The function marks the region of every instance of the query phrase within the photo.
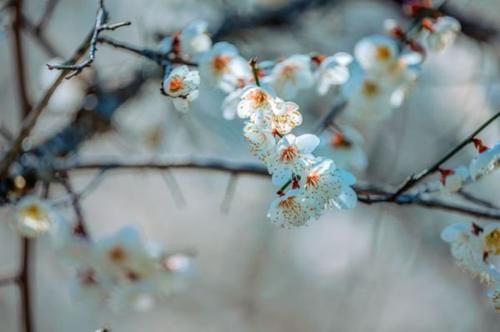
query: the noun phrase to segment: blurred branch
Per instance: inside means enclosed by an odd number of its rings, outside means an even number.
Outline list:
[[[218,40],[222,37],[238,30],[268,26],[282,26],[295,20],[306,11],[339,2],[338,0],[297,0],[293,1],[290,1],[279,7],[275,8],[264,8],[256,9],[254,13],[242,15],[237,13],[231,14],[226,17],[224,21],[213,34],[212,37],[214,40]]]
[[[347,101],[343,100],[342,100],[335,103],[332,108],[320,121],[315,130],[316,133],[321,134],[325,129],[329,127],[337,116],[345,109],[347,105]]]
[[[67,193],[71,196],[72,200],[72,206],[77,220],[77,224],[74,230],[75,233],[83,237],[88,238],[89,236],[84,217],[79,196],[75,194],[73,187],[71,183],[71,180],[67,174],[63,173],[61,177],[61,183],[65,189]]]
[[[29,136],[39,117],[45,108],[50,98],[69,70],[63,70],[58,77],[45,93],[41,99],[31,110],[24,120],[20,132],[8,152],[5,154],[0,162],[0,178],[5,177],[11,164],[23,153],[23,141]],[[91,34],[89,34],[75,52],[71,59],[74,61],[78,60],[88,48],[91,38]]]
[[[69,70],[74,71],[65,78],[69,79],[77,75],[84,69],[88,67],[93,63],[97,49],[97,45],[99,34],[104,31],[112,31],[124,26],[127,26],[131,24],[131,22],[124,22],[113,24],[107,24],[107,22],[109,15],[107,11],[104,6],[104,0],[99,0],[99,8],[96,15],[95,24],[91,37],[88,58],[82,62],[77,64],[71,64],[53,65],[47,64],[47,67],[52,70],[54,69],[63,70]]]
[[[50,57],[59,57],[62,55],[51,42],[46,38],[44,29],[38,29],[27,17],[23,16],[22,19],[22,23],[23,29],[28,32],[43,49]]]
[[[488,42],[492,41],[498,38],[500,34],[499,28],[494,26],[494,22],[489,22],[483,18],[470,13],[470,11],[462,12],[448,3],[444,3],[439,10],[443,15],[451,16],[457,19],[461,24],[463,33],[468,36],[479,41]],[[400,6],[408,2],[408,0],[388,0]]]
[[[14,276],[10,277],[6,277],[0,278],[0,287],[2,287],[10,285],[18,282],[18,277]]]
[[[182,159],[171,160],[167,162],[147,163],[102,163],[68,164],[55,169],[56,172],[66,172],[96,170],[103,172],[114,170],[160,170],[183,169],[199,169],[215,171],[229,172],[232,176],[243,174],[258,176],[269,176],[267,169],[262,165],[254,163],[237,162],[214,158],[188,158]],[[353,187],[358,195],[358,200],[363,203],[368,204],[387,203],[399,205],[414,205],[432,209],[436,209],[454,212],[479,218],[485,218],[489,219],[500,220],[500,210],[491,208],[465,206],[448,202],[434,198],[427,194],[418,193],[414,194],[401,194],[395,197],[395,190],[371,184],[359,184]]]
[[[457,194],[461,196],[464,199],[472,203],[488,208],[495,209],[499,209],[499,207],[494,204],[493,203],[478,197],[462,189]]]
[[[394,200],[398,196],[406,191],[411,188],[425,178],[430,175],[437,171],[444,163],[450,159],[467,145],[471,143],[473,139],[476,136],[490,124],[498,118],[500,117],[500,111],[499,111],[487,120],[480,126],[471,134],[448,152],[448,153],[431,166],[430,167],[419,172],[411,175],[400,185],[398,190],[394,193],[393,198]]]
[[[19,96],[19,100],[21,109],[21,119],[28,115],[31,107],[27,90],[25,66],[26,67],[24,49],[22,41],[21,30],[23,21],[23,17],[22,13],[23,9],[23,0],[16,0],[13,2],[14,14],[14,18],[12,27],[13,31],[13,43],[14,45],[13,50],[15,62],[15,67],[18,87],[17,88]]]
[[[54,12],[58,3],[59,3],[59,0],[47,0],[45,8],[40,20],[36,25],[34,30],[40,33],[46,28],[46,26],[52,17],[52,15]]]

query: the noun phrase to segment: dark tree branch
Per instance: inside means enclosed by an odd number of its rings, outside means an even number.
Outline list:
[[[474,204],[488,208],[495,209],[499,209],[499,207],[491,202],[488,201],[484,199],[477,197],[474,195],[462,189],[458,193],[462,198]]]
[[[77,220],[77,224],[75,229],[75,233],[88,239],[89,235],[83,214],[83,213],[79,196],[75,194],[75,192],[71,183],[71,180],[67,174],[63,173],[61,177],[61,183],[65,189],[67,193],[71,196],[72,200],[72,206]]]
[[[29,98],[27,90],[25,66],[26,67],[24,50],[21,33],[23,21],[23,0],[16,0],[13,4],[15,14],[13,24],[13,36],[15,67],[18,87],[17,88],[18,92],[22,118],[26,117],[30,111],[31,106],[30,105]]]
[[[63,70],[53,84],[48,89],[41,99],[32,109],[24,120],[19,134],[9,150],[0,162],[0,179],[6,175],[11,164],[22,154],[23,150],[22,146],[25,139],[29,136],[39,117],[45,108],[50,98],[69,70]],[[84,41],[71,58],[75,61],[81,57],[88,47],[91,38],[91,34],[89,34]]]
[[[267,26],[282,26],[294,21],[305,12],[309,10],[327,5],[331,5],[338,2],[338,0],[295,0],[286,3],[286,4],[277,8],[267,9],[269,8],[256,9],[254,14],[242,15],[235,13],[226,17],[224,21],[213,34],[213,39],[218,40],[223,36],[242,30]]]
[[[113,170],[161,170],[184,169],[201,169],[211,171],[216,171],[229,172],[232,176],[239,175],[269,176],[267,169],[262,165],[254,163],[249,163],[237,162],[214,158],[188,158],[184,159],[169,160],[168,162],[146,163],[97,163],[75,164],[68,164],[60,166],[53,170],[57,172],[70,172],[96,170],[103,172],[107,172]],[[354,187],[360,202],[367,204],[387,203],[401,205],[414,205],[434,209],[444,210],[480,218],[500,220],[500,210],[475,206],[471,207],[459,205],[434,198],[432,196],[419,193],[413,194],[401,194],[394,198],[395,190],[370,184],[359,184]]]

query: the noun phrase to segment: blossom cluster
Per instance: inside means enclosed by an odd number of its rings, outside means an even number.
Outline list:
[[[102,304],[107,304],[114,311],[118,312],[130,310],[146,310],[183,285],[190,273],[192,265],[190,257],[184,254],[168,254],[158,243],[142,240],[137,229],[130,226],[125,226],[113,235],[98,239],[90,239],[82,230],[81,226],[62,217],[56,206],[45,200],[32,196],[26,196],[13,207],[11,219],[14,227],[21,235],[31,238],[42,236],[48,237],[54,251],[60,259],[76,269],[77,275],[69,287],[76,303],[96,309]]]
[[[498,264],[500,256],[500,223],[489,223],[483,226],[480,226],[474,223],[461,223],[448,226],[441,234],[441,238],[446,242],[450,244],[451,252],[457,263],[463,269],[479,279],[481,282],[491,286],[489,297],[492,304],[496,309],[500,311],[500,272]]]

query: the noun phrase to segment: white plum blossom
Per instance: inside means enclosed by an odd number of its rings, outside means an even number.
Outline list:
[[[312,219],[317,219],[321,214],[324,208],[310,203],[314,202],[309,201],[305,195],[303,190],[299,189],[291,189],[284,195],[276,198],[271,204],[267,216],[271,221],[285,228],[290,227],[297,227],[307,225],[308,221]]]
[[[254,123],[263,125],[269,123],[273,114],[280,113],[284,103],[281,99],[275,97],[260,87],[249,87],[241,94],[237,109],[237,113],[240,118],[249,118]]]
[[[364,71],[360,66],[355,64],[352,69],[350,80],[344,85],[342,85],[342,91],[344,95],[349,101],[346,112],[348,117],[357,122],[377,121],[383,119],[392,114],[393,110],[401,106],[410,88],[415,81],[417,76],[415,70],[411,68],[401,59],[392,66],[388,68],[386,72],[376,71]]]
[[[357,195],[351,187],[356,183],[355,177],[347,171],[337,168],[331,159],[324,159],[318,158],[315,164],[310,167],[304,174],[303,181],[303,186],[308,197],[320,207],[327,208],[332,205],[339,209],[351,209],[355,207],[357,202]]]
[[[298,91],[310,88],[314,83],[314,75],[311,68],[312,64],[311,57],[306,55],[298,54],[291,56],[275,65],[270,75],[264,78],[262,81],[271,85],[278,96],[285,99],[291,99],[295,97]]]
[[[453,193],[457,192],[467,183],[470,178],[470,176],[468,168],[464,166],[460,166],[452,170],[446,169],[440,169],[441,177],[441,182],[440,180],[441,188],[440,188],[442,192]]]
[[[198,71],[190,71],[186,65],[180,65],[182,66],[175,67],[165,79],[162,86],[164,93],[170,97],[176,109],[181,112],[185,112],[189,110],[192,101],[198,98],[199,93],[200,77]]]
[[[491,148],[487,148],[483,146],[483,149],[480,149],[480,153],[470,162],[469,169],[471,177],[475,180],[483,176],[492,172],[500,167],[500,143],[498,143]]]
[[[138,232],[135,228],[129,227],[124,227],[116,234],[96,241],[94,245],[96,258],[101,269],[114,280],[123,281],[136,281],[144,279],[155,273],[157,270],[159,259],[146,243],[142,241]]]
[[[251,122],[247,122],[243,130],[243,135],[245,139],[248,143],[250,148],[250,152],[262,161],[267,164],[275,148],[276,144],[276,140],[270,128],[264,127]]]
[[[339,130],[330,131],[326,129],[320,136],[320,140],[321,142],[319,147],[321,154],[329,156],[333,158],[337,166],[341,168],[351,168],[360,171],[364,171],[368,165],[368,159],[365,150],[365,144],[363,136],[355,128],[348,126],[341,126]]]
[[[350,75],[348,67],[351,63],[353,59],[351,55],[343,52],[340,52],[325,58],[321,60],[319,67],[315,73],[317,85],[317,91],[319,95],[326,95],[332,86],[342,85],[349,79]]]
[[[238,88],[241,88],[253,79],[252,71],[247,61],[239,55],[237,48],[232,44],[225,42],[220,42],[213,45],[211,49],[200,56],[199,65],[201,75],[203,80],[214,86],[216,86],[228,93]]]
[[[298,111],[299,107],[296,103],[292,102],[285,102],[283,103],[278,103],[279,110],[271,115],[271,132],[276,136],[283,136],[290,133],[293,129],[302,124],[302,114]]]
[[[23,236],[33,238],[51,232],[55,223],[59,217],[50,203],[35,196],[26,196],[17,202],[13,208],[11,219],[11,222],[14,228]]]
[[[72,286],[72,293],[81,302],[87,302],[91,305],[108,304],[112,310],[119,312],[132,309],[141,311],[149,309],[155,304],[173,292],[181,288],[189,275],[191,270],[191,259],[183,254],[177,254],[167,255],[157,243],[142,240],[136,228],[126,226],[115,234],[90,243],[91,259],[87,264],[78,266],[78,275]]]
[[[272,176],[272,180],[273,184],[280,186],[284,185],[287,181],[291,180],[293,175],[298,175],[303,173],[307,166],[309,166],[314,160],[312,153],[319,143],[319,139],[317,136],[310,134],[305,134],[298,137],[292,134],[288,134],[282,138],[277,142],[275,150],[269,161],[268,168]]]
[[[453,17],[447,16],[443,16],[437,18],[428,28],[430,30],[427,35],[426,42],[429,48],[434,51],[441,51],[450,46],[455,40],[457,36],[461,29],[461,25],[459,21]]]
[[[442,240],[449,243],[453,257],[454,257],[458,265],[475,277],[478,277],[481,282],[489,283],[493,280],[488,267],[484,260],[483,243],[481,235],[483,229],[473,223],[459,223],[457,224],[453,224],[447,227],[442,231],[441,236]]]

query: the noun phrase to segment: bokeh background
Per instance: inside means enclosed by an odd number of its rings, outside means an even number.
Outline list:
[[[274,190],[268,178],[239,176],[227,213],[221,210],[230,175],[216,172],[177,170],[164,175],[158,172],[109,172],[83,200],[84,213],[93,236],[110,234],[125,224],[138,225],[146,238],[162,242],[170,250],[191,249],[196,251],[196,271],[187,289],[146,313],[115,314],[104,308],[89,312],[68,294],[68,284],[74,272],[60,262],[43,240],[37,242],[35,277],[35,312],[37,332],[89,332],[105,325],[113,331],[201,331],[205,332],[260,331],[496,331],[500,325],[500,317],[488,303],[485,289],[454,265],[447,245],[440,240],[439,233],[448,223],[472,221],[470,217],[417,208],[385,205],[363,206],[348,212],[331,211],[309,227],[285,230],[268,222],[265,216]],[[429,56],[415,89],[402,108],[378,126],[364,132],[370,164],[366,172],[357,175],[362,180],[395,185],[411,173],[426,167],[500,108],[500,85],[498,66],[500,40],[483,43],[461,36],[454,46],[439,54]],[[81,160],[151,160],[172,156],[212,156],[235,160],[254,161],[241,136],[242,120],[223,120],[220,106],[223,94],[205,89],[189,114],[179,115],[158,90],[158,82],[153,81],[135,98],[122,107],[116,119],[116,130],[91,140],[83,146],[77,157]],[[243,55],[269,59],[296,53],[351,51],[357,40],[366,35],[383,32],[384,18],[395,18],[408,25],[399,8],[389,1],[339,0],[328,6],[305,12],[293,22],[282,27],[249,29],[229,35],[226,39],[239,47]],[[237,11],[244,15],[255,10],[256,6],[279,6],[287,1],[106,0],[113,21],[132,20],[132,26],[111,33],[112,37],[138,45],[157,47],[157,34],[168,34],[199,18],[207,20],[214,31],[228,12]],[[70,55],[93,24],[97,1],[65,0],[60,2],[48,26],[47,37],[65,58]],[[4,17],[0,40],[0,122],[14,132],[20,127],[8,19]],[[143,59],[100,45],[94,68],[103,82],[119,83],[137,67],[146,65]],[[19,264],[19,240],[7,224],[8,208],[1,208],[0,214],[0,258],[0,276],[14,274]],[[449,0],[450,4],[462,13],[477,16],[500,29],[500,0]],[[332,96],[321,98],[312,93],[302,93],[297,100],[306,121],[298,132],[309,132],[334,103]],[[40,73],[50,57],[25,33],[29,90],[33,97],[41,96]],[[14,286],[0,288],[0,332],[16,332],[19,326],[18,291]],[[43,115],[31,140],[36,143],[70,121],[74,110],[49,110]],[[167,135],[156,152],[146,148],[134,131],[146,126],[142,121],[156,117],[162,121]],[[478,195],[499,204],[499,173],[469,188]],[[44,0],[28,0],[26,4],[28,16],[37,20],[43,12]],[[491,145],[498,141],[500,126],[498,121],[480,136]],[[75,188],[83,189],[95,174],[89,172],[73,177]],[[475,151],[470,147],[450,162],[451,167],[468,161]],[[59,187],[54,187],[50,194],[55,198],[65,196]],[[172,185],[173,176],[178,187]]]

